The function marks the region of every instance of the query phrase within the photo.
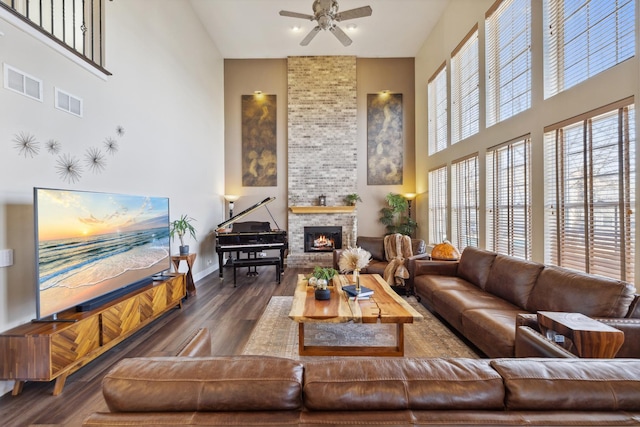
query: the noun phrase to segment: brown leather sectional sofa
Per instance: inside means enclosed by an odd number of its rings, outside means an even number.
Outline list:
[[[347,358],[306,362],[263,356],[240,356],[236,357],[166,357],[125,359],[118,363],[103,379],[103,392],[110,411],[91,414],[83,423],[84,427],[131,426],[326,426],[488,426],[492,425],[513,426],[640,425],[640,359],[601,360],[597,359],[373,359]]]
[[[617,356],[640,358],[640,301],[633,284],[524,260],[468,246],[463,252],[459,261],[440,261],[410,260],[409,268],[411,274],[410,285],[423,303],[439,315],[489,357],[514,357],[517,326],[530,327],[521,338],[528,346],[526,355],[562,357],[568,356],[539,337],[530,335],[537,330],[535,312],[543,311],[578,312],[604,322],[625,332],[625,341]]]
[[[384,237],[374,237],[358,236],[356,245],[367,251],[371,254],[371,260],[368,266],[360,271],[364,274],[379,274],[383,277],[384,271],[388,264],[385,256],[384,243]],[[408,267],[409,260],[421,259],[425,259],[429,257],[425,241],[421,239],[411,239],[413,257],[404,261]],[[339,269],[339,260],[343,250],[338,249],[333,251],[333,268]]]

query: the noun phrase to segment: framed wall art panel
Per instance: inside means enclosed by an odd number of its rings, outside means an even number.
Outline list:
[[[399,185],[403,183],[403,158],[404,150],[402,94],[379,93],[381,94],[367,94],[367,181],[368,185]]]
[[[255,95],[242,95],[242,186],[249,187],[277,186],[277,118],[276,95],[253,94]]]

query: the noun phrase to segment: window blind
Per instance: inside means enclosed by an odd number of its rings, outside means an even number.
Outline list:
[[[472,31],[463,41],[460,47],[452,53],[451,66],[451,107],[452,111],[451,118],[451,144],[456,143],[478,132],[479,128],[479,59],[478,30],[476,25]]]
[[[457,248],[462,249],[468,246],[479,246],[478,226],[479,196],[479,189],[478,158],[477,154],[471,157],[453,162],[451,166],[451,179],[452,183],[451,188],[452,193],[451,198],[452,209],[451,210],[452,221],[451,230],[451,241]]]
[[[439,69],[428,83],[428,103],[429,147],[429,154],[433,154],[446,148],[448,135],[447,128],[448,99],[447,92],[447,71],[445,62]]]
[[[491,149],[487,153],[487,246],[490,250],[526,259],[531,259],[531,202],[530,179],[530,137],[526,137]]]
[[[605,113],[598,112],[592,116],[545,133],[545,169],[547,174],[545,195],[546,261],[553,264],[634,283],[635,223],[635,122],[634,105],[627,105]]]
[[[432,243],[440,243],[446,239],[447,233],[447,210],[448,206],[447,201],[448,196],[447,191],[447,167],[444,166],[429,172],[429,196],[428,200],[429,208],[429,241]]]
[[[488,127],[530,108],[531,104],[531,17],[530,0],[504,0],[496,7],[491,9],[485,21],[486,33],[486,61],[487,71],[486,76],[487,108],[486,115]]]
[[[583,81],[634,56],[635,52],[635,0],[574,0],[570,1],[558,0],[544,0],[544,52],[545,98],[550,97]]]

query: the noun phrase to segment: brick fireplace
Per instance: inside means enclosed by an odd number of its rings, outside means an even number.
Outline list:
[[[356,211],[352,209],[332,209],[344,205],[343,197],[357,191],[357,109],[356,58],[351,56],[323,56],[319,57],[290,57],[287,62],[288,72],[288,204],[290,208],[317,206],[315,210],[301,212],[291,208],[288,215],[289,254],[287,258],[287,266],[308,268],[317,265],[328,266],[332,264],[332,252],[305,252],[304,227],[341,226],[343,247],[354,244],[357,231]],[[326,206],[318,206],[320,195],[326,196]]]

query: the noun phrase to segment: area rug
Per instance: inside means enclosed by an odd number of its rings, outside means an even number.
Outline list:
[[[298,356],[298,324],[288,317],[293,300],[293,296],[273,296],[254,329],[242,353],[246,355],[265,355],[285,357],[296,359],[305,359],[311,356],[302,357]],[[479,356],[418,302],[412,297],[408,297],[406,301],[425,318],[420,321],[405,325],[405,357],[439,357],[478,358]],[[337,324],[333,323],[329,324],[325,323],[315,324],[305,324],[305,345],[361,345],[366,344],[384,346],[395,345],[396,333],[395,325],[382,324],[368,325],[349,323]]]

